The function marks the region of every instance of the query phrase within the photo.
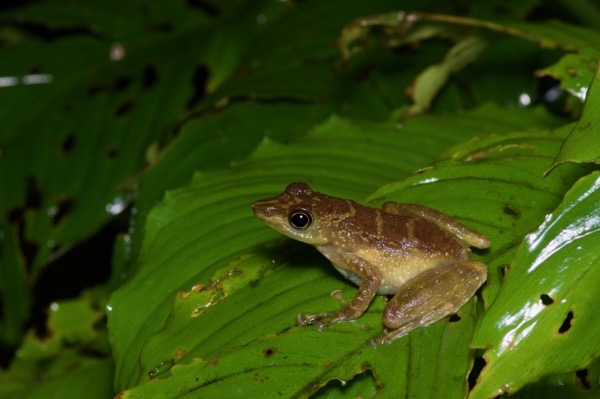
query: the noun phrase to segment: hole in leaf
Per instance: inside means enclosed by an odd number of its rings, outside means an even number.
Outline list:
[[[519,210],[511,205],[505,204],[503,207],[503,211],[505,214],[517,219],[520,218],[521,214]]]
[[[452,323],[457,322],[461,320],[461,317],[457,314],[452,314],[448,319],[448,321]]]
[[[38,252],[38,245],[35,243],[27,240],[25,236],[25,208],[17,208],[9,211],[9,221],[15,226],[16,236],[17,234],[21,255],[23,256],[27,271],[31,271],[33,262]]]
[[[74,146],[75,142],[75,137],[73,133],[70,133],[61,141],[60,146],[61,153],[65,156],[68,156],[72,150]]]
[[[127,231],[130,214],[130,210],[120,214],[103,227],[99,232],[87,240],[71,248],[60,256],[52,260],[39,274],[33,285],[32,326],[40,338],[48,336],[47,324],[48,308],[52,302],[74,297],[80,294],[84,289],[96,286],[107,281],[111,272],[111,261],[113,253],[115,237]]]
[[[213,4],[209,2],[200,0],[186,0],[186,4],[189,8],[200,10],[211,16],[215,17],[220,14],[220,10]]]
[[[154,29],[159,32],[170,32],[172,31],[174,26],[172,22],[170,21],[163,21],[154,25]]]
[[[9,221],[15,226],[15,230],[17,234],[21,253],[24,258],[24,262],[27,267],[27,270],[31,270],[30,266],[32,265],[38,251],[38,247],[37,243],[27,240],[25,235],[26,225],[26,221],[28,210],[34,210],[40,208],[42,201],[42,193],[37,184],[36,180],[33,176],[29,175],[26,180],[25,195],[25,201],[22,207],[15,208],[9,211],[8,216]]]
[[[579,384],[582,388],[586,390],[590,390],[591,389],[591,385],[589,379],[589,373],[587,369],[583,369],[581,370],[577,370],[576,372],[576,376]]]
[[[276,354],[277,350],[271,347],[268,347],[263,350],[263,355],[267,358],[273,357]]]
[[[26,186],[26,199],[24,207],[29,209],[34,208],[39,208],[41,204],[42,200],[42,195],[41,191],[37,185],[34,177],[30,175],[27,177]]]
[[[121,104],[116,108],[115,112],[115,116],[117,117],[121,117],[127,114],[132,110],[134,105],[134,101],[132,100],[127,100]]]
[[[121,76],[116,79],[113,83],[112,89],[116,92],[125,90],[129,87],[132,81],[132,78],[127,76]]]
[[[568,331],[571,327],[571,321],[573,318],[573,312],[571,311],[569,311],[565,319],[560,327],[558,331],[560,335]]]
[[[550,296],[546,294],[542,294],[540,297],[541,300],[544,305],[546,306],[550,305],[554,303],[554,301]]]
[[[149,64],[144,68],[142,76],[142,83],[144,88],[149,89],[153,87],[156,83],[158,78],[158,74],[156,66],[152,64]]]
[[[59,199],[58,204],[49,211],[50,216],[52,217],[52,221],[54,226],[58,225],[64,218],[66,216],[70,213],[73,208],[73,204],[74,204],[72,199],[68,197],[63,197]]]
[[[187,108],[190,109],[200,100],[206,95],[206,85],[208,80],[209,74],[208,68],[204,65],[197,65],[194,71],[192,78],[192,83],[194,91],[191,96],[187,103]]]
[[[114,147],[110,149],[109,149],[107,153],[108,158],[112,160],[116,159],[119,153],[119,149]]]
[[[469,391],[471,391],[475,385],[479,376],[481,372],[487,364],[485,360],[482,356],[478,356],[474,360],[473,366],[469,374],[468,379],[469,387]]]
[[[568,93],[563,89],[561,88],[560,81],[554,78],[547,76],[545,76],[538,79],[538,97],[550,112],[555,115],[568,115],[568,106],[566,106],[566,101],[568,97]]]

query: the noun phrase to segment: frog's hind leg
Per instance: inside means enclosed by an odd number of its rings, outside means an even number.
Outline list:
[[[426,206],[415,204],[401,204],[393,202],[386,202],[381,209],[385,212],[401,216],[416,217],[424,219],[435,224],[445,230],[457,236],[469,245],[478,248],[484,249],[490,247],[490,240],[484,235],[472,230],[457,220],[435,209]]]
[[[460,265],[444,264],[420,274],[407,282],[402,288],[388,303],[383,313],[383,321],[387,328],[382,336],[371,341],[372,346],[391,342],[416,328],[429,325],[447,316],[457,312],[475,293],[486,280],[486,268],[483,263],[472,261]]]

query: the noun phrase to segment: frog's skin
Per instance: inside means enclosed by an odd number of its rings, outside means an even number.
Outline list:
[[[394,296],[387,304],[382,316],[386,329],[381,337],[370,341],[372,345],[389,343],[416,328],[428,325],[458,311],[486,280],[487,270],[484,264],[473,260],[470,247],[487,248],[490,244],[487,237],[468,228],[456,220],[436,210],[420,205],[388,202],[380,209],[363,206],[350,200],[337,198],[314,192],[305,183],[294,183],[289,185],[281,195],[257,201],[252,207],[257,217],[276,230],[292,238],[312,245],[329,259],[340,273],[360,287],[355,297],[340,310],[312,314],[302,313],[297,316],[297,324],[301,326],[315,324],[321,327],[342,321],[357,319],[363,314],[376,294]]]

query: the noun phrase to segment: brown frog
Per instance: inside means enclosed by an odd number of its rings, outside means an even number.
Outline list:
[[[487,248],[490,244],[487,237],[468,228],[453,218],[426,206],[411,204],[385,203],[381,209],[364,206],[350,200],[332,197],[313,191],[305,183],[292,183],[278,196],[257,201],[251,206],[257,217],[276,230],[296,240],[310,244],[328,258],[339,272],[360,287],[353,299],[340,310],[310,314],[302,313],[297,316],[297,325],[302,326],[314,324],[323,327],[338,322],[357,319],[363,314],[376,294],[393,296],[384,309],[382,318],[386,329],[381,337],[370,341],[372,345],[389,343],[416,328],[428,325],[458,311],[486,280],[487,270],[485,264],[473,260],[470,247]]]

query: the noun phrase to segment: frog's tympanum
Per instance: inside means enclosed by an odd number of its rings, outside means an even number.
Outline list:
[[[338,322],[357,319],[363,314],[376,294],[393,296],[387,304],[383,313],[383,322],[387,328],[381,337],[372,341],[372,345],[388,343],[418,327],[426,326],[458,311],[486,280],[486,266],[482,263],[474,261],[469,247],[486,248],[490,245],[488,238],[468,228],[456,220],[436,210],[420,205],[388,202],[380,209],[363,206],[350,200],[337,198],[314,192],[305,183],[294,183],[289,185],[281,195],[257,201],[253,206],[254,213],[269,226],[292,238],[312,245],[330,260],[336,269],[359,287],[354,299],[339,310],[311,314],[304,313],[297,315],[297,324],[301,326],[313,324],[322,327]]]

